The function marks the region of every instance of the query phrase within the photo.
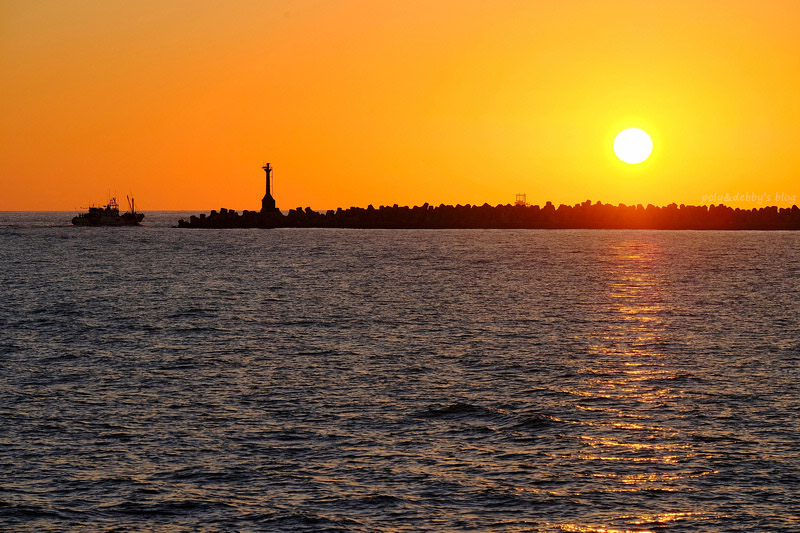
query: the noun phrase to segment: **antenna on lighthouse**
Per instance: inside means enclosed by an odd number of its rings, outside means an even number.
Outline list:
[[[266,174],[266,194],[272,194],[271,183],[271,176],[272,168],[270,163],[265,163],[262,167]]]

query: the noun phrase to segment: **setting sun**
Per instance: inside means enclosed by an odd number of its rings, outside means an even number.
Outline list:
[[[626,163],[633,164],[638,164],[648,159],[653,149],[653,144],[649,135],[643,130],[636,128],[630,128],[624,130],[617,135],[614,141],[613,148],[615,153],[619,159]]]

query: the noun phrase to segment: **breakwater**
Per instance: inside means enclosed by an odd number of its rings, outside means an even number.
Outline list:
[[[272,228],[287,227],[377,229],[610,229],[721,230],[800,230],[800,210],[796,205],[788,208],[773,206],[750,209],[733,208],[723,205],[697,206],[672,204],[661,207],[652,205],[642,206],[613,205],[587,201],[580,204],[555,206],[549,201],[542,207],[535,205],[471,205],[407,206],[353,207],[322,212],[299,207],[284,214],[277,210],[247,211],[239,212],[225,208],[177,222],[179,228]]]

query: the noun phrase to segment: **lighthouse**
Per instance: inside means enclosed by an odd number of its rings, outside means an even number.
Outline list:
[[[276,207],[276,203],[271,193],[271,176],[272,168],[270,163],[266,163],[262,168],[266,174],[266,191],[265,195],[262,200],[262,204],[261,213],[267,213],[277,211]]]

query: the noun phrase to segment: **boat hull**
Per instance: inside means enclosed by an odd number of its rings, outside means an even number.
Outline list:
[[[144,213],[125,213],[123,214],[84,214],[76,216],[72,220],[72,224],[76,226],[139,226],[144,217]]]

